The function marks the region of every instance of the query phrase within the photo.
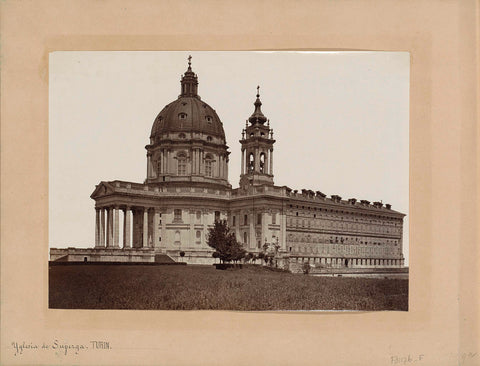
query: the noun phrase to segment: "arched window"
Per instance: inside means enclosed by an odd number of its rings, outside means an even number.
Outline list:
[[[208,154],[207,154],[205,158],[205,175],[208,177],[212,177],[213,175],[213,159],[212,155]]]
[[[248,172],[253,172],[254,170],[254,162],[255,158],[254,160],[254,154],[252,153],[249,154],[248,165]]]
[[[161,158],[159,158],[156,162],[156,170],[157,176],[160,175],[161,171],[161,166],[162,166],[161,162]]]
[[[181,133],[177,136],[181,139],[185,139],[186,137],[187,136],[183,133]]]
[[[178,163],[177,170],[177,174],[181,176],[182,176],[186,175],[187,157],[185,153],[183,152],[181,152],[177,154],[177,165]]]
[[[265,153],[262,152],[260,155],[260,159],[259,163],[260,167],[259,168],[261,173],[264,173],[265,163]]]
[[[176,231],[175,234],[175,239],[174,244],[176,245],[180,245],[181,243],[180,231]]]
[[[212,137],[211,136],[207,136],[207,141],[210,142],[212,141]]]

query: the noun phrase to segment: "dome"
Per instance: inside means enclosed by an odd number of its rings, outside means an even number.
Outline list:
[[[232,187],[228,182],[228,170],[229,154],[222,122],[213,108],[201,100],[197,93],[198,83],[197,76],[192,70],[189,56],[188,68],[181,80],[181,93],[176,100],[166,105],[157,116],[153,124],[150,136],[150,143],[145,147],[147,151],[147,184],[167,186],[183,186],[222,189]]]
[[[180,95],[178,99],[165,106],[155,119],[151,132],[150,137],[153,143],[165,138],[167,134],[176,132],[180,133],[182,132],[187,134],[192,132],[217,137],[225,143],[225,134],[222,123],[214,109],[204,102],[197,96],[184,96]]]
[[[188,69],[182,77],[181,82],[181,93],[178,99],[166,105],[157,116],[153,124],[150,137],[151,143],[154,144],[166,138],[172,133],[185,133],[187,138],[195,135],[214,137],[218,141],[224,144],[226,140],[222,122],[213,108],[201,100],[197,93],[198,85],[197,75],[191,70],[191,64],[189,59]],[[188,136],[189,132],[192,135]]]

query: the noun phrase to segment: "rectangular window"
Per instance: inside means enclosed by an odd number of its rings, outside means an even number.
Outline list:
[[[182,176],[186,175],[186,161],[183,159],[182,159],[178,161],[178,175]]]
[[[274,212],[272,215],[272,224],[276,224],[276,215]]]
[[[180,209],[174,209],[174,221],[182,221],[182,210]]]
[[[244,215],[244,225],[248,225],[248,215]]]
[[[232,218],[232,226],[236,226],[236,218],[234,215]]]
[[[257,225],[261,225],[262,221],[262,214],[257,214]]]
[[[212,177],[212,161],[210,160],[206,160],[205,163],[205,173],[207,177]]]
[[[220,221],[220,211],[215,211],[215,222]]]

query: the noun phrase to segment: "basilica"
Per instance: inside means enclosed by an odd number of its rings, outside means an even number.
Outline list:
[[[335,195],[328,196],[322,192],[305,189],[299,191],[274,184],[274,138],[270,122],[262,112],[258,86],[253,111],[241,133],[241,174],[238,188],[232,188],[228,178],[229,150],[221,120],[213,108],[198,96],[198,79],[191,66],[190,57],[187,71],[182,75],[180,95],[161,110],[154,120],[146,150],[146,178],[143,183],[120,181],[101,181],[90,196],[95,202],[95,246],[91,248],[50,248],[51,261],[88,262],[143,262],[182,261],[191,264],[212,264],[215,260],[212,256],[213,250],[207,244],[208,229],[218,220],[225,220],[247,252],[258,254],[268,248],[275,248],[275,265],[290,269],[305,262],[319,268],[396,268],[404,266],[402,243],[404,214],[393,210],[391,205]]]

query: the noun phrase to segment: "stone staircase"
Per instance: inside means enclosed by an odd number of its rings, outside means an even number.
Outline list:
[[[155,254],[155,257],[154,262],[157,263],[165,264],[172,263],[176,263],[176,261],[166,254],[161,254],[161,253],[159,254]]]

